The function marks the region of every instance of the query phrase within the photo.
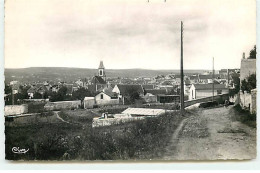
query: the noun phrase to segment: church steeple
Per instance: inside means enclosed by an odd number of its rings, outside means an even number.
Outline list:
[[[98,76],[102,77],[105,81],[106,74],[105,76],[105,68],[103,62],[104,61],[100,61],[99,67],[98,70]]]

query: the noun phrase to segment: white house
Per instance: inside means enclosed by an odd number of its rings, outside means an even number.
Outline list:
[[[212,96],[213,89],[213,85],[212,83],[210,84],[192,84],[190,88],[189,99],[190,100],[197,99],[201,98],[208,97]],[[226,88],[224,84],[214,84],[214,95],[226,94],[229,91],[228,88]]]
[[[117,96],[113,93],[111,92],[103,91],[101,92],[95,96],[95,100],[96,104],[100,106],[109,105],[115,105],[119,104],[119,100]]]

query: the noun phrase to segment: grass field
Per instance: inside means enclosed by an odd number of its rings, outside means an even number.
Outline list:
[[[165,147],[169,141],[172,134],[182,119],[184,118],[177,113],[164,115],[154,118],[147,118],[144,120],[126,123],[119,125],[96,128],[92,128],[92,119],[95,115],[86,110],[77,110],[73,111],[64,111],[60,112],[60,117],[71,123],[64,123],[66,122],[44,124],[40,123],[15,127],[6,127],[6,159],[11,160],[93,160],[117,160],[140,159],[151,159],[158,158],[163,152]],[[12,147],[18,147],[30,150],[25,154],[16,154],[12,153]]]

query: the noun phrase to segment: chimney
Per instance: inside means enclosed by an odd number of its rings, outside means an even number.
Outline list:
[[[243,52],[243,59],[245,59],[245,52]]]

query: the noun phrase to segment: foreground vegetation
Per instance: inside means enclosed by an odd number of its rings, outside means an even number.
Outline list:
[[[169,141],[172,134],[184,117],[180,116],[178,113],[172,114],[168,114],[153,118],[147,118],[143,120],[112,126],[108,126],[97,128],[92,128],[92,119],[91,115],[87,115],[84,118],[83,114],[77,118],[71,119],[71,112],[63,112],[61,117],[66,117],[66,121],[72,122],[68,123],[63,122],[50,124],[36,124],[17,127],[6,127],[6,159],[13,160],[95,160],[108,160],[143,159],[151,159],[158,158],[163,152],[165,147]],[[16,154],[12,153],[12,147],[19,147],[30,150],[25,154]]]
[[[239,121],[251,127],[256,128],[256,114],[251,114],[249,110],[242,109],[242,107],[238,104],[232,109],[231,110],[231,111],[235,111],[234,117],[233,115],[232,119],[235,121]]]

